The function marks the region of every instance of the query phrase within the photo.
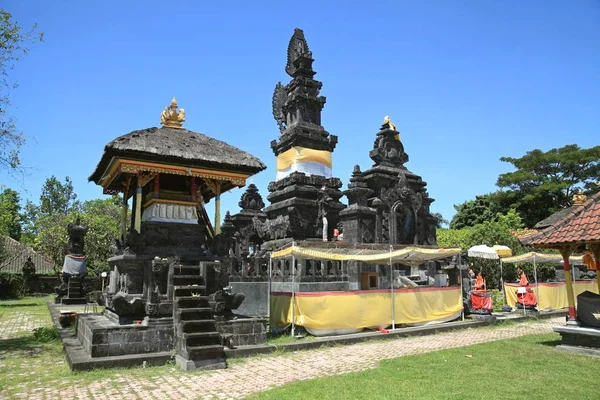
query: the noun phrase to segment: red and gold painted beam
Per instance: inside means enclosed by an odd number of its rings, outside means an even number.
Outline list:
[[[111,163],[107,171],[101,179],[99,183],[105,190],[110,190],[110,187],[115,178],[124,173],[132,174],[147,173],[157,173],[187,176],[206,179],[210,179],[218,181],[228,181],[237,186],[244,186],[246,183],[246,179],[251,175],[247,174],[207,169],[180,166],[130,160],[122,159],[114,159]]]

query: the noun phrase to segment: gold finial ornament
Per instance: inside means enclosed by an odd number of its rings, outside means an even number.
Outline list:
[[[395,124],[394,125],[390,119],[390,117],[386,115],[384,118],[384,125],[388,125],[389,128],[393,130],[397,130]]]
[[[576,193],[573,197],[573,204],[579,206],[584,204],[587,200],[587,197],[584,193],[583,195],[582,189],[579,189],[578,193]]]
[[[385,115],[384,120],[383,126],[386,126],[386,124],[388,128],[392,130],[397,131],[396,125],[390,120],[389,116]],[[400,137],[399,132],[396,136],[395,134],[395,139],[399,141],[400,139]]]
[[[160,123],[165,127],[180,129],[183,129],[182,124],[185,120],[185,112],[183,108],[180,108],[178,112],[177,111],[178,106],[177,101],[175,97],[173,97],[171,104],[164,109],[161,114],[161,118]]]

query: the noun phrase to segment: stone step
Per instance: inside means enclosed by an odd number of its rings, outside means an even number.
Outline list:
[[[193,292],[194,293],[204,295],[206,294],[206,286],[204,285],[180,285],[178,286],[174,286],[174,294],[176,297],[187,296],[191,296]]]
[[[175,302],[178,308],[182,309],[193,308],[201,308],[209,306],[208,296],[197,296],[199,297],[191,296],[179,296],[175,298]]]
[[[61,300],[61,304],[65,305],[78,304],[87,304],[87,298],[83,297],[63,297]]]
[[[198,320],[202,320],[213,319],[213,309],[210,307],[198,307],[194,308],[186,308],[177,310],[179,320],[185,321]]]
[[[174,275],[173,278],[173,282],[174,286],[183,286],[196,284],[198,285],[202,285],[204,284],[204,280],[202,276],[198,275]]]
[[[183,333],[188,333],[211,332],[215,332],[216,330],[215,323],[215,319],[210,319],[206,320],[198,320],[184,321],[180,321],[181,328]]]
[[[221,338],[219,332],[198,332],[196,333],[183,333],[183,338],[187,347],[209,346],[212,345],[221,345]]]
[[[224,356],[224,347],[221,345],[208,345],[204,346],[190,346],[186,347],[186,351],[190,359],[203,359],[218,358]]]
[[[176,275],[200,275],[200,266],[198,265],[176,265],[173,269],[173,273]]]

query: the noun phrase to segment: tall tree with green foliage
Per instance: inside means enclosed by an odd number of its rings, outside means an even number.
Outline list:
[[[449,225],[449,229],[461,229],[474,226],[483,222],[493,220],[498,214],[507,212],[510,208],[503,202],[503,198],[498,192],[475,196],[477,197],[473,200],[470,200],[458,205],[454,205],[456,212]]]
[[[11,189],[7,188],[0,193],[0,235],[6,235],[16,240],[20,240],[22,229],[21,224],[22,220],[20,212],[21,210],[19,193]]]
[[[519,214],[513,209],[505,213],[498,213],[487,220],[470,227],[459,229],[437,229],[437,241],[440,246],[448,248],[454,248],[459,247],[465,252],[471,247],[483,244],[490,246],[499,245],[504,245],[510,247],[514,255],[525,253],[527,251],[520,243],[516,237],[512,235],[512,232],[523,228],[524,224]],[[500,284],[500,278],[499,261],[495,260],[488,260],[476,258],[470,258],[469,260],[475,272],[481,272],[487,280],[489,288],[498,288]],[[511,278],[514,273],[514,268],[510,266],[504,270],[504,279]]]
[[[64,214],[73,209],[77,209],[79,205],[77,201],[77,197],[71,179],[67,176],[64,183],[60,182],[55,176],[52,176],[46,180],[42,188],[40,199],[39,212],[42,216],[51,215],[58,213]]]
[[[15,62],[28,52],[28,45],[37,41],[43,41],[43,34],[36,31],[36,24],[28,31],[24,31],[17,21],[13,20],[12,15],[4,9],[0,9],[0,124],[0,170],[17,170],[21,167],[20,150],[25,141],[25,135],[17,128],[15,119],[7,113],[11,104],[9,97],[10,90],[17,87],[16,83],[8,79],[9,73],[13,68]]]
[[[596,183],[600,180],[600,145],[584,150],[574,143],[560,148],[554,148],[545,152],[538,149],[531,150],[520,158],[502,157],[501,161],[514,165],[515,171],[499,175],[496,185],[505,190],[505,195],[517,210],[528,227],[532,227],[538,222],[546,218],[558,210],[571,206],[573,197],[577,190],[581,189],[588,194],[598,192],[600,188]]]
[[[40,231],[40,227],[46,224],[52,225],[54,221],[59,220],[71,211],[79,211],[82,205],[77,201],[77,197],[71,180],[67,175],[64,182],[59,181],[55,176],[48,177],[42,187],[38,206],[30,201],[28,201],[25,206],[23,215],[24,229],[24,242],[30,244],[35,243],[35,238]]]
[[[82,223],[88,225],[89,229],[86,235],[84,251],[87,256],[87,265],[91,274],[96,274],[103,271],[107,271],[109,267],[107,261],[110,256],[110,246],[119,235],[119,225],[121,209],[118,201],[114,198],[87,200],[77,208],[72,208],[66,213],[55,213],[44,215],[37,220],[38,232],[35,242],[35,248],[44,254],[52,258],[57,269],[62,265],[64,257],[67,251],[68,238],[67,225],[74,222],[79,217]]]

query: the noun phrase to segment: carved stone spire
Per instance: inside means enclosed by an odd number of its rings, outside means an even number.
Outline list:
[[[295,77],[301,74],[305,76],[311,77],[315,75],[315,73],[312,68],[313,59],[303,32],[300,28],[296,28],[292,37],[289,42],[288,47],[287,62],[285,70],[290,76]]]
[[[248,186],[247,190],[243,193],[240,200],[238,204],[241,209],[245,211],[248,210],[258,211],[262,210],[265,206],[261,195],[259,194],[258,189],[253,183]]]
[[[263,209],[270,223],[285,226],[279,223],[287,221],[289,228],[279,229],[283,233],[296,239],[323,237],[323,226],[327,226],[326,236],[330,238],[337,223],[339,213],[345,206],[340,202],[342,182],[337,178],[332,176],[332,155],[337,143],[337,136],[329,134],[321,124],[321,112],[327,99],[319,94],[323,83],[314,79],[313,58],[302,30],[296,29],[289,42],[285,71],[293,78],[287,85],[277,82],[272,99],[273,115],[279,127],[280,133],[279,137],[271,142],[271,148],[278,159],[276,180],[270,183],[268,189],[270,193],[267,198],[271,204]],[[328,201],[326,205],[328,209],[326,213],[327,225],[322,224],[323,205],[314,197],[322,187],[326,187]],[[251,212],[245,210],[239,214]]]
[[[319,95],[322,83],[314,79],[315,72],[312,67],[313,59],[302,30],[297,28],[289,42],[288,49],[286,71],[294,79],[284,87],[279,81],[275,88],[272,103],[274,117],[278,124],[282,135],[280,143],[272,142],[272,148],[276,155],[292,146],[301,146],[321,150],[333,151],[337,142],[337,137],[327,133],[321,125],[321,112],[326,101],[325,97]]]
[[[404,151],[404,147],[399,137],[399,133],[395,125],[391,122],[390,118],[386,116],[379,132],[377,133],[373,149],[369,154],[370,158],[375,162],[375,165],[380,165],[398,167],[403,167],[404,163],[408,162],[409,158],[408,154]]]
[[[348,199],[351,206],[355,204],[358,206],[367,206],[367,197],[373,194],[373,190],[369,189],[365,180],[362,175],[359,165],[355,165],[352,176],[348,185],[348,190],[344,191],[344,194]]]

